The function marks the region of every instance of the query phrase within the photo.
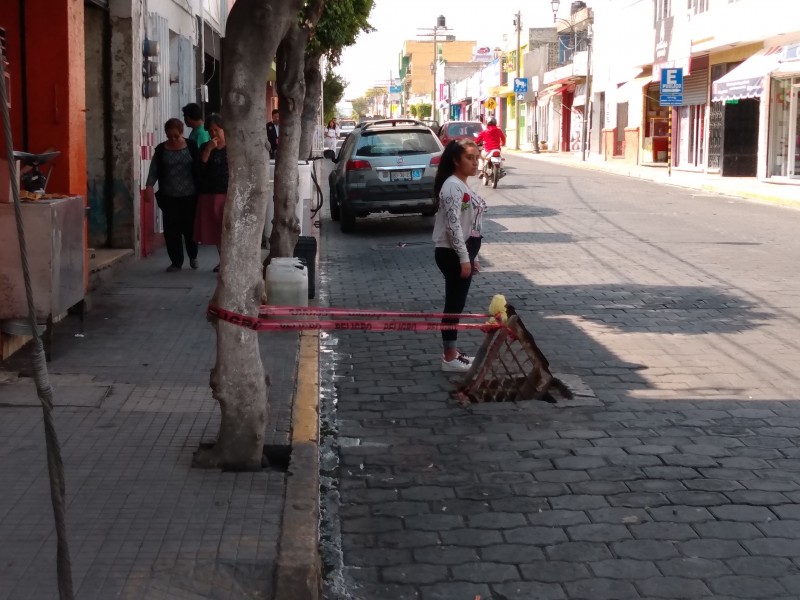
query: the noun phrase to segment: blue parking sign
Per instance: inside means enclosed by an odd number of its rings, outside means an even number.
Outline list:
[[[528,90],[528,78],[514,78],[514,92],[518,94],[522,93],[526,93]]]
[[[664,68],[661,70],[660,91],[660,106],[681,106],[683,103],[683,68]]]

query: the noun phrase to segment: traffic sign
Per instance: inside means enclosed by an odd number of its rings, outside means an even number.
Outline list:
[[[683,103],[683,91],[684,87],[683,72],[683,68],[665,68],[661,70],[660,91],[660,106],[681,106]]]
[[[402,85],[398,84],[396,85],[391,85],[390,88],[390,93],[393,94],[401,94],[402,92]]]
[[[497,108],[497,104],[494,98],[488,98],[485,103],[485,107],[489,110],[493,110]]]
[[[514,92],[518,94],[522,93],[526,93],[528,90],[528,78],[514,78]]]

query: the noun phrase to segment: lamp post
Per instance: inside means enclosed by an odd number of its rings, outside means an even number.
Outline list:
[[[583,120],[581,126],[581,160],[586,161],[588,145],[588,124],[591,114],[591,52],[592,48],[591,39],[591,20],[587,28],[586,47],[587,45],[587,68],[585,88],[584,113]],[[574,61],[574,52],[577,52],[577,36],[574,24],[570,21],[556,17],[560,6],[560,0],[550,0],[552,11],[553,9],[554,23],[559,22],[565,23],[569,28],[573,37],[573,63]]]
[[[521,58],[520,54],[521,50],[520,38],[521,32],[521,10],[516,15],[514,21],[517,36],[516,55],[516,79],[518,80],[521,75]],[[520,102],[515,90],[515,150],[520,150]]]
[[[446,20],[442,14],[437,17],[436,25],[432,28],[423,30],[433,33],[419,34],[420,35],[433,35],[433,62],[431,66],[431,71],[433,78],[432,109],[431,119],[437,110],[437,106],[438,102],[437,97],[437,78],[438,56],[438,31],[447,31]]]

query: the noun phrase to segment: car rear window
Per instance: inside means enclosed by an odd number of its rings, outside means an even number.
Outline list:
[[[430,129],[426,131],[414,130],[394,130],[386,131],[364,132],[356,149],[356,155],[363,157],[398,156],[421,154],[431,154],[440,152],[440,147]]]
[[[356,122],[353,120],[342,120],[340,124],[341,127],[350,127],[354,128],[356,126]]]
[[[476,137],[482,130],[482,125],[479,123],[453,123],[449,125],[448,124],[447,135],[451,137],[459,136]]]

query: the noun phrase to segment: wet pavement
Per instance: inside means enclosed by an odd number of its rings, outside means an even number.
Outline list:
[[[754,598],[787,599],[800,597],[800,397],[800,283],[797,279],[799,211],[511,157],[508,174],[496,191],[485,191],[489,206],[481,260],[483,272],[473,281],[467,311],[484,311],[494,293],[503,293],[518,310],[556,371],[587,385],[595,395],[553,405],[537,402],[459,407],[448,397],[454,383],[438,369],[440,346],[437,334],[340,332],[323,336],[323,547],[328,576],[327,599],[480,600]],[[444,287],[433,261],[430,218],[382,216],[358,221],[355,234],[343,235],[328,217],[322,222],[322,302],[339,307],[440,311]],[[463,349],[476,350],[481,335],[462,334]]]

